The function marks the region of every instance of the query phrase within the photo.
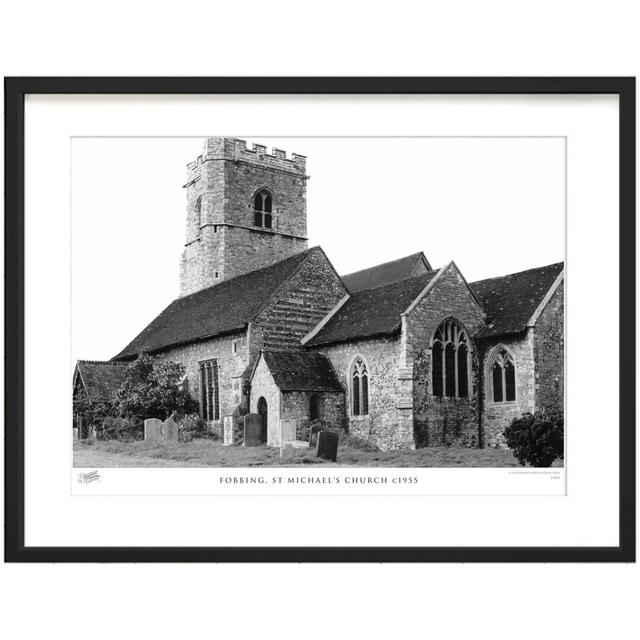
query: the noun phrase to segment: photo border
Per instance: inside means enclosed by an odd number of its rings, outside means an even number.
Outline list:
[[[635,121],[635,77],[472,77],[440,78],[418,77],[97,77],[5,77],[5,561],[10,562],[635,562],[636,527],[635,448]],[[620,383],[619,449],[619,545],[610,547],[25,547],[24,530],[25,451],[24,446],[24,258],[25,254],[24,205],[25,96],[31,94],[451,94],[617,94],[619,99],[619,168],[620,277],[619,362]]]

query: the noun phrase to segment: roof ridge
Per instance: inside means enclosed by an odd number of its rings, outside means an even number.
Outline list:
[[[424,255],[424,251],[419,251],[414,253],[381,263],[374,265],[370,267],[363,268],[340,276],[341,278],[344,277],[352,276],[359,273],[380,267],[393,264],[416,256]]]
[[[500,276],[495,276],[478,280],[470,283],[469,282],[470,286],[480,283],[486,282],[492,280],[497,280],[511,276],[518,275],[535,271],[551,267],[555,267],[560,265],[564,265],[564,261],[558,261],[560,262],[551,263],[546,265],[542,265],[538,267],[534,267],[515,272],[504,274]]]
[[[439,272],[441,268],[436,269],[432,269],[421,274],[420,274],[392,282],[363,289],[358,289],[349,295],[356,295],[363,292],[376,290],[381,289],[387,287],[397,286],[402,283],[406,283],[410,281],[414,281],[420,278],[424,278],[425,276]]]

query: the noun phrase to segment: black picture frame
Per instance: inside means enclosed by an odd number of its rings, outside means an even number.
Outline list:
[[[5,561],[12,562],[634,562],[636,530],[635,447],[635,78],[627,77],[359,77],[14,77],[5,79],[5,470]],[[32,94],[235,94],[615,94],[619,97],[620,283],[620,340],[620,377],[619,470],[619,545],[610,547],[291,547],[214,547],[26,547],[24,537],[24,434],[24,225],[25,95]]]

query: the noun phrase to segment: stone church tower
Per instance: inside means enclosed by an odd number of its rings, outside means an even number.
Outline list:
[[[232,138],[213,137],[206,140],[203,154],[187,166],[187,217],[186,242],[180,265],[180,297],[217,284],[224,280],[264,267],[307,249],[306,174],[306,157],[296,154],[287,159],[285,150],[273,149],[273,154],[267,154],[265,145],[255,144],[248,150],[245,141]]]

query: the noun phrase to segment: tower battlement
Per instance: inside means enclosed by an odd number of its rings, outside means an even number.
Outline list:
[[[267,153],[267,147],[261,144],[253,143],[249,149],[245,140],[234,138],[212,137],[206,139],[204,146],[203,153],[196,158],[196,160],[187,164],[187,184],[199,178],[202,164],[214,160],[226,160],[234,162],[243,162],[266,168],[288,172],[307,178],[306,173],[306,156],[296,153],[292,153],[290,159],[284,150],[273,148],[271,154]]]

